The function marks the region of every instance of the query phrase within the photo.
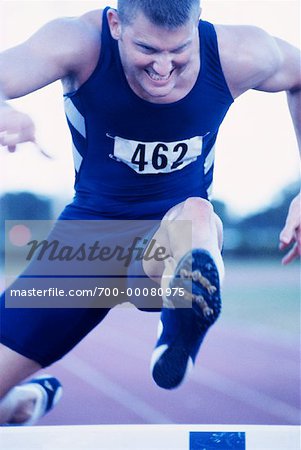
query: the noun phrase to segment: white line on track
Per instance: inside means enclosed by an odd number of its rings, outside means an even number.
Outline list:
[[[190,377],[193,381],[204,386],[204,385],[223,394],[240,401],[248,405],[256,408],[267,414],[294,424],[300,419],[300,413],[298,409],[283,401],[277,399],[253,388],[248,387],[236,381],[232,381],[230,378],[223,376],[216,372],[206,368],[197,362],[198,370],[193,370]],[[123,341],[123,350],[133,357],[145,360],[148,357],[143,352],[143,356],[135,350],[137,343],[137,337],[133,338],[127,333],[120,333],[115,329],[110,337],[109,344],[112,348],[120,348],[120,342]],[[292,361],[292,369],[299,374],[298,367]]]
[[[170,418],[155,409],[135,395],[130,393],[118,384],[114,383],[102,374],[91,365],[73,354],[68,356],[68,358],[61,360],[59,364],[67,370],[91,386],[95,389],[124,407],[133,412],[147,423],[160,423],[169,424],[173,423]]]
[[[245,404],[256,408],[264,412],[286,421],[290,424],[297,424],[300,420],[300,413],[299,409],[289,405],[281,400],[278,400],[264,393],[248,387],[219,374],[206,368],[203,367],[198,373],[194,372],[190,374],[191,379],[198,384],[208,386],[209,388],[220,392],[238,400]]]
[[[300,375],[300,359],[298,351],[298,346],[293,348],[291,347],[286,347],[284,343],[281,347],[282,351],[280,355],[275,349],[275,354],[277,357],[278,364],[282,366],[282,370],[283,376],[287,376],[290,382],[297,380],[299,383]],[[141,355],[139,351],[137,351],[137,336],[130,335],[130,330],[127,332],[120,332],[116,329],[110,331],[110,339],[106,341],[106,346],[119,350],[120,350],[120,342],[124,343],[122,351],[132,357],[140,359]],[[276,338],[272,339],[268,332],[260,337],[256,337],[256,330],[253,334],[253,330],[247,331],[233,325],[224,324],[224,328],[228,327],[235,330],[235,332],[240,334],[240,339],[241,339],[251,342],[255,342],[258,347],[252,350],[257,352],[259,358],[263,358],[262,353],[267,353],[266,349],[259,348],[257,344],[263,344],[265,343],[277,346],[279,344],[275,344]],[[289,357],[285,357],[283,353],[285,349],[296,351],[296,358],[295,360]],[[150,353],[143,352],[143,360],[149,361],[151,356],[152,347],[150,347]],[[224,339],[223,327],[219,327],[219,332],[221,343]],[[156,337],[155,331],[153,334],[153,345],[155,345]],[[96,336],[92,338],[99,341],[100,337]],[[271,354],[269,354],[268,358],[271,358]],[[148,344],[142,344],[146,346]]]
[[[299,352],[300,348],[300,331],[292,332],[286,332],[282,330],[271,327],[261,326],[254,323],[246,323],[238,325],[236,321],[224,320],[224,326],[234,331],[243,335],[248,339],[260,343],[266,343],[276,348],[280,348],[284,350],[289,350]]]
[[[258,390],[240,383],[222,375],[205,367],[197,362],[198,370],[193,370],[190,376],[191,380],[199,385],[207,387],[239,401],[243,404],[251,406],[258,409],[269,415],[286,422],[296,424],[300,415],[299,409],[285,402]],[[142,400],[129,392],[117,384],[109,380],[101,374],[92,366],[86,363],[76,356],[68,356],[67,361],[63,360],[59,362],[67,369],[87,382],[96,389],[132,411],[137,415],[140,416],[149,423],[172,423],[171,419],[150,406]],[[120,342],[123,342],[123,349],[129,356],[140,359],[145,361],[150,355],[136,351],[137,343],[137,336],[133,337],[127,333],[122,333],[115,329],[113,333],[111,329],[110,339],[107,345],[112,348],[120,349]],[[92,339],[99,339],[95,335]]]

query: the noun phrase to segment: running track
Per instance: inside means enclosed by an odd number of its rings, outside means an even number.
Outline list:
[[[230,264],[224,292],[224,308],[223,315],[209,333],[199,355],[196,367],[187,382],[174,391],[164,391],[154,386],[149,371],[149,362],[156,335],[159,313],[144,313],[131,308],[119,308],[112,311],[102,324],[95,330],[70,354],[47,370],[58,377],[64,385],[64,396],[56,409],[38,423],[42,425],[73,424],[149,424],[153,423],[196,424],[241,424],[292,425],[300,423],[300,366],[299,322],[300,318],[296,314],[294,326],[289,323],[280,328],[269,324],[269,312],[264,309],[265,292],[272,288],[286,293],[285,285],[290,287],[288,306],[273,314],[283,314],[283,322],[290,320],[297,308],[299,289],[297,264],[289,269],[261,266],[260,270],[252,264]],[[253,289],[254,283],[261,286],[263,302],[262,311],[266,319],[262,322],[232,318],[231,309],[235,309],[231,295],[234,285],[238,292]],[[254,309],[259,300],[254,298]]]

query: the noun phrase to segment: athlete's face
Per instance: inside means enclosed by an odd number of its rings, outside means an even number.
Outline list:
[[[149,101],[158,102],[168,98],[174,88],[181,89],[189,79],[190,70],[199,54],[199,42],[197,21],[193,18],[184,25],[172,30],[153,24],[142,13],[138,13],[132,24],[124,25],[120,23],[117,13],[113,13],[109,21],[113,38],[118,39],[120,55],[124,71],[129,84],[136,94]]]

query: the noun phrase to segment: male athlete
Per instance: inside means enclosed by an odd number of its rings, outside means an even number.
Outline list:
[[[223,276],[223,264],[220,252],[222,244],[222,225],[208,200],[213,174],[213,151],[219,127],[234,99],[250,89],[272,92],[286,91],[291,115],[300,145],[300,55],[296,48],[256,27],[213,25],[200,19],[200,0],[119,0],[117,10],[92,11],[79,18],[53,20],[44,26],[26,42],[2,53],[0,57],[0,87],[2,98],[0,110],[0,143],[14,152],[18,143],[35,141],[34,125],[28,116],[12,108],[5,100],[26,95],[61,78],[64,90],[66,114],[74,145],[76,166],[75,199],[62,213],[60,219],[92,220],[115,219],[153,219],[162,221],[153,238],[168,251],[169,258],[163,261],[143,261],[144,272],[162,285],[163,289],[179,288],[184,295],[164,295],[159,338],[151,362],[152,374],[156,384],[169,390],[179,385],[195,359],[204,336],[220,313],[220,286]],[[5,308],[2,298],[0,364],[0,423],[32,423],[56,403],[60,387],[56,379],[46,377],[19,385],[25,378],[62,357],[106,316],[108,309],[38,310]],[[282,260],[286,265],[301,254],[300,201],[299,195],[292,201],[285,225],[280,235],[280,250],[289,250]],[[191,236],[177,232],[177,223],[191,221]]]

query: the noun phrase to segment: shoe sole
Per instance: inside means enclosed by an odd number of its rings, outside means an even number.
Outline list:
[[[179,317],[179,321],[183,324],[179,333],[171,344],[165,345],[166,349],[152,365],[152,376],[157,385],[166,389],[172,389],[180,385],[188,371],[188,367],[194,363],[198,349],[211,325],[217,320],[221,310],[221,305],[219,279],[217,268],[211,256],[207,251],[200,249],[195,249],[184,256],[178,264],[173,278],[170,283],[170,288],[180,288],[184,295],[176,297],[171,296],[167,298],[167,302],[171,303],[175,313]],[[183,328],[185,331],[185,337],[183,337]]]

